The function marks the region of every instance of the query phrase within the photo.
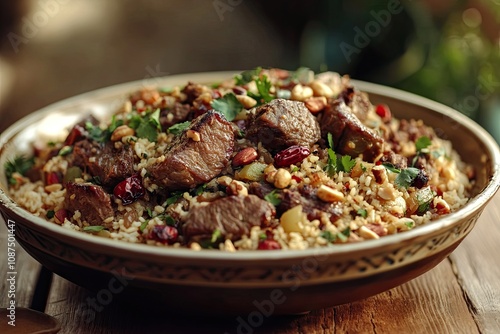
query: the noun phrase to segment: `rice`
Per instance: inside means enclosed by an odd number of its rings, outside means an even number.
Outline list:
[[[124,242],[139,243],[163,247],[186,247],[196,251],[207,247],[229,252],[262,249],[263,241],[272,240],[275,248],[299,250],[318,247],[324,247],[373,239],[410,230],[459,209],[467,203],[470,190],[473,184],[473,170],[462,161],[449,142],[436,136],[432,130],[416,119],[411,125],[425,130],[432,138],[422,152],[417,150],[415,139],[397,143],[400,156],[414,159],[425,156],[425,171],[429,179],[423,187],[401,186],[401,175],[405,170],[382,164],[380,160],[369,162],[359,157],[349,157],[350,169],[346,171],[338,170],[333,174],[328,172],[329,158],[328,147],[320,143],[311,146],[311,154],[301,161],[284,168],[290,177],[284,188],[294,190],[307,186],[318,191],[319,202],[332,201],[330,205],[338,207],[338,216],[333,219],[330,213],[322,212],[313,219],[308,219],[301,207],[289,208],[295,212],[274,218],[271,226],[254,226],[238,238],[219,238],[214,230],[212,237],[205,240],[192,240],[187,243],[180,238],[168,243],[151,237],[158,226],[174,226],[179,233],[191,209],[209,204],[227,196],[227,191],[220,191],[235,179],[248,189],[251,183],[241,175],[241,169],[234,168],[229,164],[220,175],[195,190],[165,193],[147,172],[151,166],[164,162],[166,158],[164,154],[176,135],[170,132],[160,132],[154,141],[136,134],[124,136],[114,143],[117,150],[128,144],[134,153],[133,169],[141,178],[147,193],[144,197],[126,205],[117,197],[111,197],[115,215],[102,221],[101,228],[96,228],[77,210],[58,222],[58,213],[65,210],[66,191],[63,182],[49,185],[41,181],[33,181],[17,172],[11,175],[17,182],[10,189],[10,196],[26,210],[53,223],[59,223],[62,227]],[[187,95],[177,86],[154,102],[139,99],[132,103],[129,99],[116,115],[120,119],[125,120],[128,114],[153,106],[159,108],[167,106],[171,108],[175,102],[185,102]],[[255,162],[266,166],[260,181],[272,185],[277,169],[273,164],[269,153],[261,143],[253,143],[245,138],[238,138],[233,152],[237,152],[247,147],[254,147],[260,154]],[[60,154],[48,159],[37,156],[36,163],[45,176],[49,174],[65,175],[71,166],[67,156]],[[389,131],[397,132],[403,123],[393,118],[389,124],[383,124],[372,105],[363,124],[382,133]],[[93,176],[85,169],[73,182],[93,182]],[[222,95],[230,92],[231,83],[224,83],[216,87],[217,94]],[[212,100],[212,89],[203,85],[203,100]],[[337,85],[347,85],[347,78],[330,81]],[[237,115],[243,119],[253,113],[253,108]],[[320,188],[333,199],[321,199]],[[174,115],[168,113],[166,120],[172,122]],[[330,87],[335,91],[342,91],[342,87]],[[276,82],[272,72],[265,72]],[[96,162],[96,157],[90,157],[89,161]],[[193,104],[206,102],[194,100]]]

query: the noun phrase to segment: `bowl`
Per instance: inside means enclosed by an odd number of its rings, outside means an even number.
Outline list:
[[[433,268],[454,250],[473,228],[479,216],[500,185],[500,152],[497,144],[488,133],[475,123],[455,110],[421,97],[388,87],[352,80],[358,88],[369,93],[372,104],[387,103],[397,118],[417,118],[434,127],[439,136],[451,141],[464,160],[475,168],[477,176],[470,201],[458,211],[406,232],[377,239],[325,248],[303,250],[223,252],[212,250],[195,251],[120,242],[66,229],[30,214],[10,199],[7,193],[7,183],[3,168],[0,172],[0,206],[5,222],[14,226],[17,240],[28,253],[51,271],[77,284],[97,291],[97,300],[109,301],[110,297],[154,303],[178,312],[228,314],[294,314],[350,302],[380,293],[404,283]],[[127,94],[140,88],[145,82],[138,81],[97,90],[56,103],[33,113],[10,126],[0,137],[0,166],[17,154],[29,151],[30,143],[44,133],[53,132],[52,127],[61,128],[90,113],[105,115],[115,111],[123,102]],[[184,85],[189,80],[201,83],[217,82],[233,76],[236,72],[214,72],[208,73],[179,75],[156,79],[158,86]]]

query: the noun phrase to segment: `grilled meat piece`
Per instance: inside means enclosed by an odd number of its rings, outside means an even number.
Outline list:
[[[210,111],[198,117],[193,121],[188,129],[174,139],[171,146],[167,150],[163,157],[159,158],[157,162],[147,169],[155,183],[169,191],[191,189],[199,185],[207,182],[218,175],[228,165],[234,146],[234,134],[232,125],[220,114],[214,111]]]
[[[274,153],[294,145],[297,145],[309,147],[319,140],[321,134],[319,125],[316,119],[305,106],[303,102],[294,101],[282,99],[276,99],[266,104],[258,107],[248,126],[247,138],[257,143],[261,142],[263,146]]]
[[[101,187],[97,185],[89,183],[80,184],[72,182],[68,182],[66,185],[66,195],[64,203],[64,208],[73,214],[77,209],[81,214],[82,220],[87,221],[88,224],[109,227],[103,222],[108,218],[114,216],[114,211],[112,207],[110,195]]]
[[[371,162],[381,154],[384,140],[377,133],[363,125],[359,119],[353,114],[350,107],[348,107],[342,99],[337,99],[328,104],[321,118],[321,129],[322,137],[326,139],[328,134],[331,132],[336,152],[345,155],[349,155],[352,157],[356,157],[363,153],[363,160]]]
[[[175,102],[174,107],[170,109],[163,109],[160,114],[160,123],[164,132],[166,130],[171,126],[178,123],[186,121],[191,111],[191,107],[187,104],[182,104],[178,102]]]
[[[219,230],[225,239],[237,240],[244,235],[249,235],[252,227],[257,226],[265,227],[269,225],[275,214],[275,209],[270,203],[253,195],[246,196],[231,196],[218,199],[206,205],[194,207],[190,211],[183,226],[183,233],[187,240],[200,240],[210,238],[212,234],[215,230]]]

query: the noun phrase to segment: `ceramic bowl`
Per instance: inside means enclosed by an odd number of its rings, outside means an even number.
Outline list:
[[[0,175],[0,208],[6,222],[14,223],[17,240],[32,256],[51,271],[77,284],[94,290],[98,298],[121,297],[126,299],[139,298],[142,303],[161,303],[164,307],[183,312],[229,314],[249,314],[259,312],[265,315],[299,313],[358,300],[387,290],[409,281],[434,267],[455,249],[472,229],[481,213],[500,186],[500,152],[497,144],[481,127],[455,110],[421,97],[398,90],[365,82],[353,81],[358,88],[369,93],[372,103],[387,103],[397,118],[417,118],[432,126],[441,137],[450,140],[465,161],[473,165],[477,173],[477,180],[473,190],[473,198],[460,210],[428,224],[400,234],[386,236],[379,239],[325,248],[296,251],[245,251],[233,253],[216,251],[162,248],[116,241],[66,229],[34,216],[14,203],[7,194],[7,182],[2,168]],[[0,166],[21,152],[27,152],[31,143],[45,133],[68,126],[77,119],[89,113],[109,114],[119,107],[127,94],[140,88],[145,82],[133,82],[91,92],[59,102],[31,114],[9,127],[2,135],[0,141]],[[202,83],[217,82],[233,76],[235,71],[171,76],[155,80],[159,86],[183,85],[189,80]]]

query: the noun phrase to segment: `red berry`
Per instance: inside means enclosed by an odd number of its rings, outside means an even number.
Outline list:
[[[76,142],[83,138],[84,137],[85,129],[81,126],[77,124],[72,129],[65,140],[64,145],[65,146],[71,146]]]
[[[46,180],[45,180],[46,185],[57,184],[57,183],[61,183],[61,178],[57,172],[48,172],[50,173],[46,174]]]
[[[300,162],[311,154],[310,149],[304,146],[294,145],[277,153],[274,158],[274,164],[278,167],[287,167],[291,165],[291,164],[295,164]]]
[[[378,116],[380,116],[383,122],[386,123],[390,122],[392,118],[392,116],[391,112],[389,108],[386,104],[380,104],[376,106],[376,110],[375,110]]]
[[[258,249],[261,250],[277,250],[281,249],[281,246],[276,240],[272,239],[267,239],[260,242],[259,241]]]
[[[296,181],[298,183],[300,183],[302,180],[302,178],[298,176],[294,175],[292,175],[292,179]]]
[[[69,217],[69,213],[68,211],[64,209],[61,209],[56,212],[55,211],[54,218],[55,222],[60,225],[64,223],[65,219]]]
[[[136,174],[122,181],[116,185],[113,191],[114,196],[118,198],[122,201],[123,205],[127,205],[134,202],[140,198],[145,195],[145,190],[142,184],[141,179],[139,175]]]
[[[178,231],[175,227],[167,225],[156,225],[150,233],[149,238],[163,243],[166,244],[174,244],[178,239]]]

